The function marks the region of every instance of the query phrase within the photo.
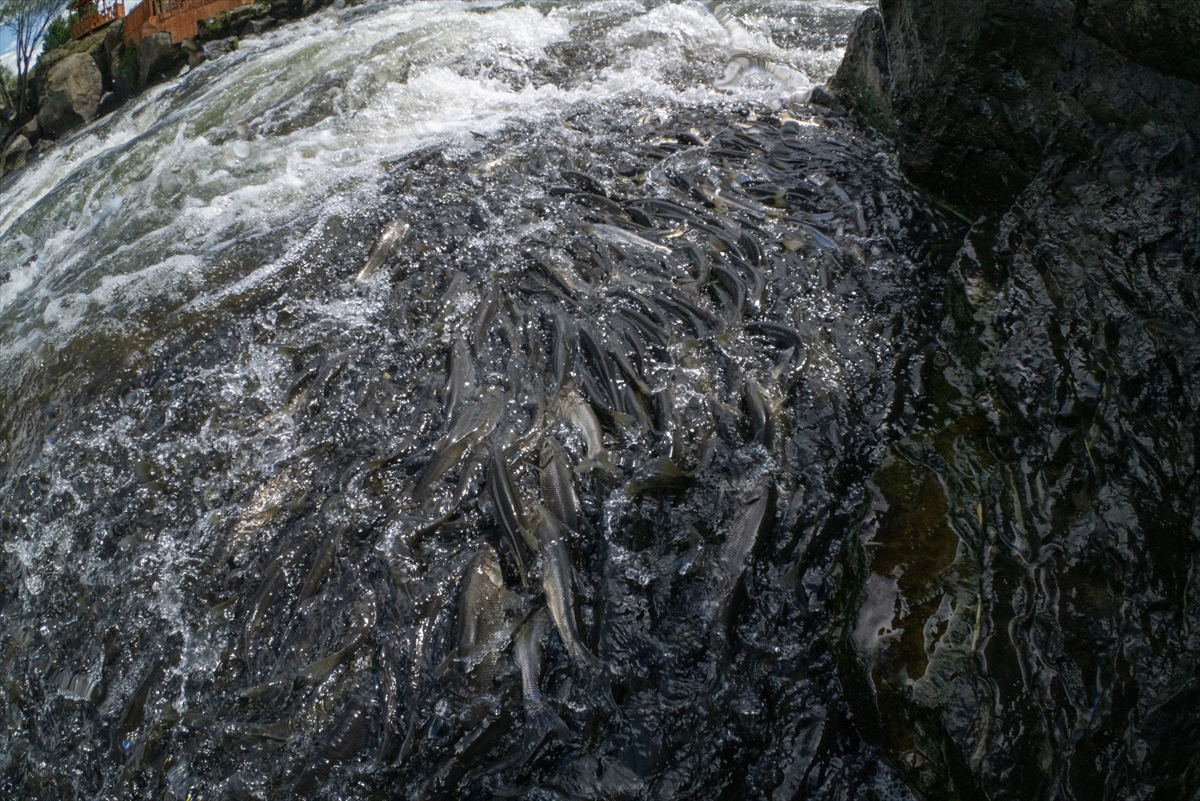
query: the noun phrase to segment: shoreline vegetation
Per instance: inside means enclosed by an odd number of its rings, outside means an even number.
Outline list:
[[[335,0],[265,0],[222,12],[199,22],[197,35],[173,44],[169,33],[157,33],[143,38],[140,43],[125,42],[124,19],[118,19],[75,41],[69,38],[70,20],[66,12],[54,19],[47,28],[42,52],[29,72],[27,94],[22,110],[17,99],[16,78],[9,71],[0,75],[0,81],[6,84],[0,92],[0,180],[41,156],[63,137],[108,114],[151,87],[236,49],[240,40],[308,16],[332,4]]]

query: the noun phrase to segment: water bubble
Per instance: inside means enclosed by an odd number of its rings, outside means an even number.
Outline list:
[[[939,368],[944,368],[948,366],[951,360],[949,354],[944,350],[939,350],[934,354],[933,361],[934,365]]]
[[[233,155],[239,159],[244,159],[248,158],[250,151],[249,145],[243,141],[235,141],[231,148]]]
[[[168,194],[174,194],[182,189],[182,181],[173,173],[168,171],[161,174],[159,180],[159,185],[162,190]]]
[[[121,394],[120,399],[120,404],[127,409],[131,409],[141,404],[142,400],[142,390],[135,388],[130,388]]]

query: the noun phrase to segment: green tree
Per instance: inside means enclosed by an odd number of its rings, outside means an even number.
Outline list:
[[[48,52],[64,45],[70,40],[70,23],[67,17],[63,16],[58,16],[50,24],[45,35],[43,42],[42,54]]]
[[[15,89],[16,75],[5,65],[0,63],[0,122],[10,113],[15,113],[12,95]]]
[[[18,120],[26,113],[29,97],[29,79],[38,47],[52,23],[64,9],[64,0],[0,0],[0,30],[8,30],[16,42],[16,79],[15,106]]]

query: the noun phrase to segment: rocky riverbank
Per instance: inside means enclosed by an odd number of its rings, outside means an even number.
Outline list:
[[[950,275],[940,354],[919,368],[925,392],[909,401],[918,421],[875,478],[875,499],[864,526],[850,537],[863,590],[848,615],[845,681],[860,688],[858,716],[873,738],[929,798],[1185,798],[1200,788],[1200,609],[1200,498],[1196,457],[1200,426],[1200,86],[1200,3],[1147,0],[1115,2],[887,0],[861,17],[836,80],[841,99],[862,122],[894,138],[906,176],[974,222]]]
[[[200,22],[197,37],[175,44],[167,32],[147,36],[137,45],[126,44],[122,19],[86,37],[42,54],[33,72],[29,115],[6,125],[0,120],[0,177],[17,169],[70,132],[106,114],[153,85],[177,76],[183,71],[233,51],[242,37],[260,35],[284,22],[307,16],[329,5],[329,0],[274,0],[236,8]]]

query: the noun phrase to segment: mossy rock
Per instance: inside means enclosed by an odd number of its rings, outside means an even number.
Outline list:
[[[201,20],[198,24],[198,32],[195,39],[198,44],[236,36],[241,29],[248,20],[264,17],[271,13],[272,5],[265,2],[260,2],[222,12],[206,20]]]

